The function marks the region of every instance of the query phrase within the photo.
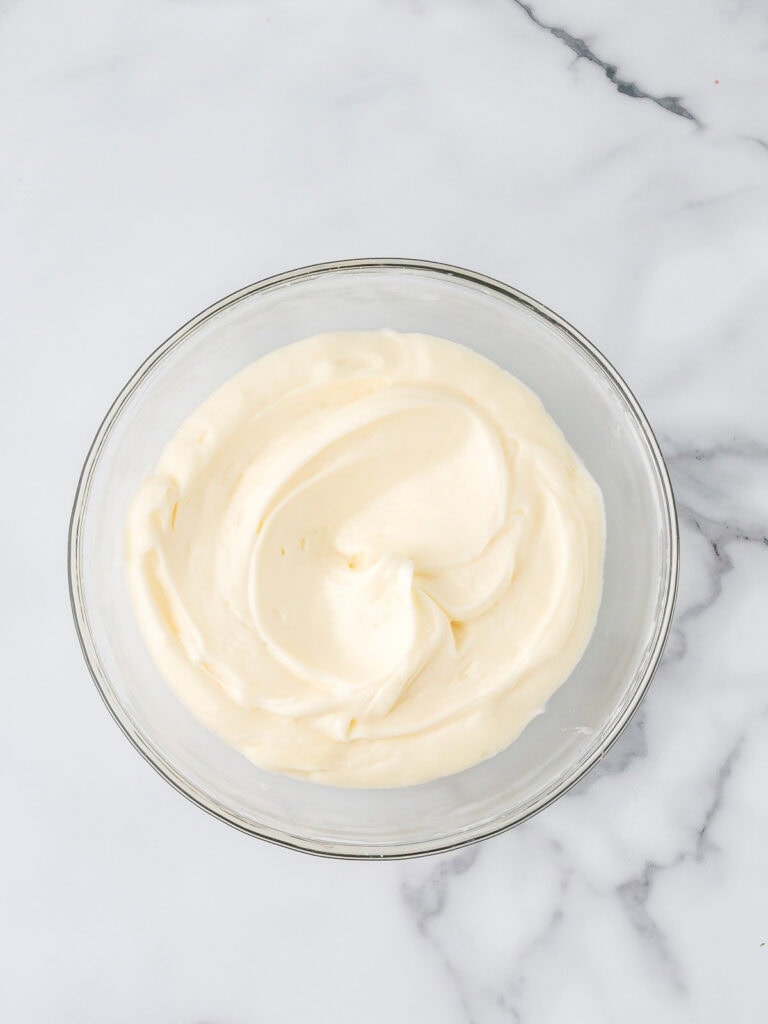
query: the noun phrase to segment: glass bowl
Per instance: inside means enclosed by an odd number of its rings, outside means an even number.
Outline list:
[[[195,317],[158,348],[129,380],[107,413],[85,461],[74,502],[69,539],[69,577],[74,618],[87,665],[110,712],[135,747],[164,778],[201,808],[251,835],[316,854],[363,859],[397,858],[449,850],[498,833],[531,817],[569,789],[607,752],[638,706],[656,669],[670,626],[678,576],[678,538],[673,496],[659,447],[637,402],[608,361],[576,330],[538,302],[497,281],[454,267],[410,260],[366,259],[317,265],[282,274],[240,290]],[[511,747],[469,770],[425,784],[390,790],[352,790],[328,787],[263,772],[201,726],[171,693],[147,652],[132,611],[123,570],[123,528],[129,501],[178,426],[216,387],[252,361],[278,347],[323,331],[384,328],[441,336],[468,345],[512,372],[536,392],[603,490],[607,530],[603,601],[590,645],[572,675]]]

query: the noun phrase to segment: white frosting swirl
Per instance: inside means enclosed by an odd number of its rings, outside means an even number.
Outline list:
[[[388,786],[420,782],[468,767],[508,745],[571,672],[591,635],[601,593],[604,529],[601,493],[537,398],[516,379],[469,349],[438,338],[382,332],[325,334],[276,351],[247,368],[214,393],[177,431],[131,506],[127,531],[127,569],[138,620],[155,661],[176,694],[202,722],[260,766],[341,786]]]

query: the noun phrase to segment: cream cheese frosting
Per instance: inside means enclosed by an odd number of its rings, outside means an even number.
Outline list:
[[[180,426],[131,504],[126,531],[126,571],[139,626],[159,670],[176,695],[202,723],[262,768],[333,785],[383,787],[419,783],[469,767],[508,746],[543,707],[581,658],[594,626],[601,594],[605,528],[601,492],[537,397],[517,379],[465,346],[425,335],[372,331],[327,333],[280,349],[254,363],[220,387]]]

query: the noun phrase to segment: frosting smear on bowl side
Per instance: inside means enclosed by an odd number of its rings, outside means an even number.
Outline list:
[[[374,331],[328,333],[276,350],[227,381],[175,433],[129,508],[125,563],[138,623],[160,672],[186,707],[207,727],[263,768],[333,785],[383,787],[422,782],[467,768],[508,746],[539,711],[580,660],[594,626],[601,594],[605,528],[601,492],[537,397],[517,379],[466,347],[430,336]]]

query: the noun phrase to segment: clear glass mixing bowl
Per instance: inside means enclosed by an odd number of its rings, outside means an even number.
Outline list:
[[[86,661],[106,705],[132,744],[174,787],[207,811],[249,834],[317,854],[355,858],[394,858],[449,850],[507,829],[541,810],[572,786],[598,761],[626,725],[650,683],[669,630],[678,576],[677,522],[668,475],[651,429],[632,394],[604,357],[570,325],[536,301],[497,281],[454,267],[409,260],[373,259],[324,264],[289,272],[242,289],[197,316],[161,345],[134,374],[109,410],[88,453],[77,490],[70,529],[69,566],[73,613]],[[280,346],[322,331],[383,328],[443,336],[475,349],[519,377],[538,394],[603,490],[607,523],[604,595],[595,631],[584,657],[541,714],[507,750],[467,771],[426,784],[391,790],[344,790],[296,780],[263,772],[203,728],[173,696],[155,667],[138,632],[124,578],[122,552],[124,521],[130,498],[179,424],[211,391],[250,362]]]

